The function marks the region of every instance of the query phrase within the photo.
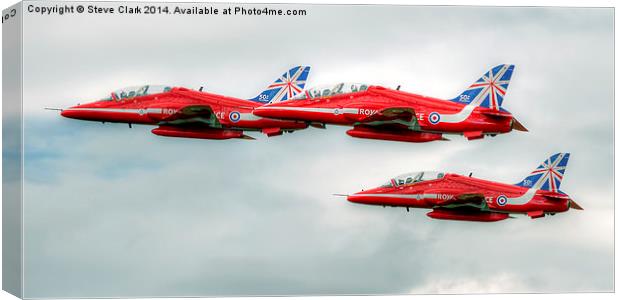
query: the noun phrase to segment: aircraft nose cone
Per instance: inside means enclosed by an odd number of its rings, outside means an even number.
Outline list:
[[[362,197],[356,193],[357,194],[348,195],[347,197],[347,201],[355,203],[361,202],[360,201]]]
[[[84,117],[84,112],[74,107],[70,107],[61,111],[60,115],[67,118],[79,119]]]
[[[75,110],[70,109],[72,108],[69,108],[62,110],[60,113],[61,116],[69,118],[73,118],[71,117],[74,116],[75,112]]]

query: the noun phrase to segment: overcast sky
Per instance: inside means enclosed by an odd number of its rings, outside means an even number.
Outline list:
[[[83,15],[45,16],[27,15],[24,24],[25,201],[25,297],[67,297],[357,294],[613,291],[613,9],[356,6],[295,5],[285,8],[305,8],[307,17],[159,16],[132,15],[92,16]],[[244,98],[253,97],[287,68],[304,63],[312,66],[308,86],[345,81],[377,84],[440,98],[454,97],[491,67],[504,62],[517,65],[504,104],[529,130],[472,142],[457,136],[450,141],[418,144],[356,139],[345,135],[346,127],[330,126],[327,130],[311,129],[273,138],[250,132],[257,140],[214,141],[167,138],[151,135],[152,127],[94,123],[65,119],[42,107],[64,107],[105,97],[114,89],[148,83],[206,87],[208,91]],[[331,194],[350,193],[379,185],[394,175],[419,170],[446,170],[509,183],[518,182],[548,156],[559,151],[572,153],[562,188],[586,209],[533,220],[522,217],[495,223],[472,223],[434,220],[424,216],[427,211],[354,205]]]

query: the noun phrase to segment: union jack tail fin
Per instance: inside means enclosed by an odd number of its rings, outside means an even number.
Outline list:
[[[553,155],[544,161],[528,176],[515,185],[530,188],[540,189],[553,192],[560,192],[560,187],[568,162],[570,154],[568,153],[558,153]]]
[[[310,66],[296,66],[286,72],[280,77],[276,79],[276,80],[257,96],[248,100],[266,104],[284,101],[292,98],[302,92],[305,86],[307,77],[309,76]]]
[[[494,67],[488,71],[480,78],[471,85],[462,93],[450,101],[463,104],[479,106],[489,108],[495,110],[500,110],[504,98],[509,85],[510,80],[514,70],[514,65],[503,64]]]

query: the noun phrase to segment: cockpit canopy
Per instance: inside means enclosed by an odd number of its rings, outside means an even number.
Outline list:
[[[142,86],[136,86],[120,89],[111,93],[112,94],[108,97],[101,100],[110,101],[115,100],[117,101],[136,97],[162,93],[170,91],[173,88],[169,86],[157,85],[146,85]]]
[[[366,91],[370,85],[365,84],[351,83],[340,83],[335,85],[326,85],[315,87],[308,89],[303,92],[292,98],[292,100],[297,100],[310,99],[317,98],[342,94]]]
[[[438,179],[443,178],[445,174],[444,172],[428,171],[421,172],[414,172],[400,175],[392,179],[386,183],[381,186],[384,187],[395,187],[405,185],[412,184],[425,181]]]

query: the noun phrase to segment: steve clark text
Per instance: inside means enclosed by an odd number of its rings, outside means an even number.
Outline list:
[[[86,14],[100,15],[107,14],[124,14],[128,15],[147,14],[176,15],[230,15],[253,16],[306,16],[308,12],[304,9],[287,9],[267,7],[250,7],[238,6],[221,8],[210,6],[183,6],[160,4],[162,5],[124,5],[114,6],[98,4],[82,5],[43,5],[29,4],[26,9],[28,13],[44,15]]]

